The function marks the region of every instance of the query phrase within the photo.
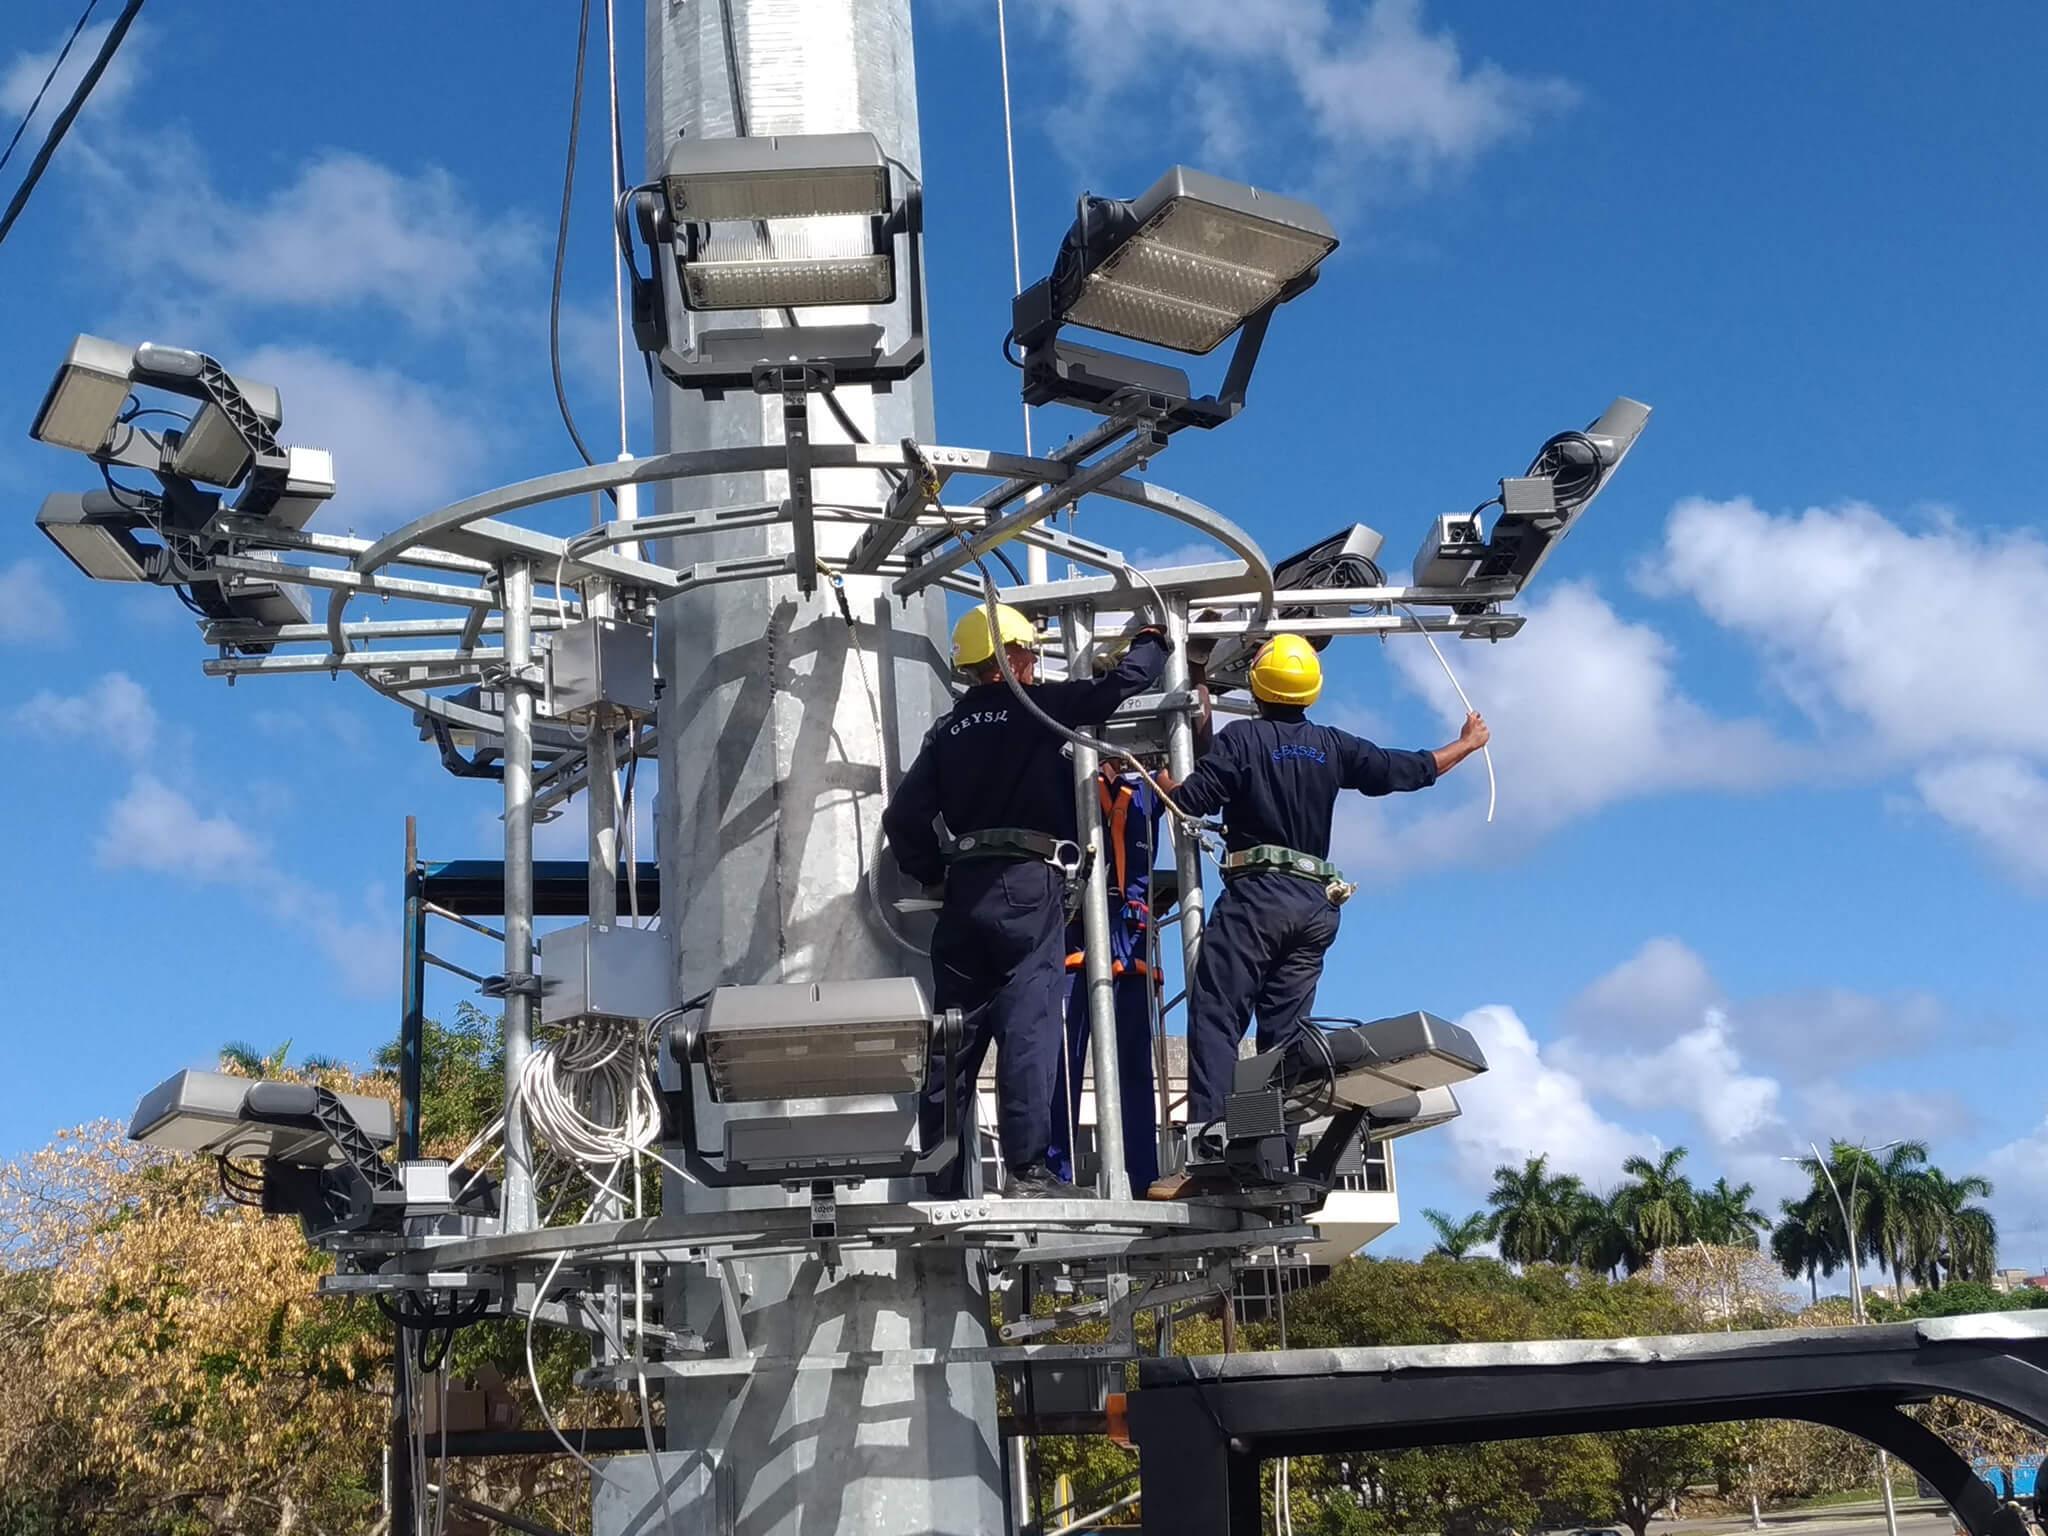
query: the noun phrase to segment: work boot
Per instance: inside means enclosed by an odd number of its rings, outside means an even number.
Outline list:
[[[1039,1162],[1009,1170],[1002,1191],[1004,1198],[1026,1200],[1070,1197],[1075,1193],[1074,1186],[1063,1180],[1045,1163]]]
[[[1198,1177],[1183,1171],[1164,1176],[1153,1183],[1146,1192],[1147,1200],[1166,1202],[1237,1193],[1237,1187],[1228,1180],[1212,1177]]]

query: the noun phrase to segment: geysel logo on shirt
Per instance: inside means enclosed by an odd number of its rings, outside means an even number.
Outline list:
[[[955,719],[948,732],[948,736],[957,736],[962,730],[977,726],[1007,722],[1010,712],[1006,709],[969,712]]]

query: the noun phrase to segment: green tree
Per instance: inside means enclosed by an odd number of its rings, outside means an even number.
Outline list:
[[[1655,1160],[1633,1155],[1622,1164],[1628,1179],[1614,1197],[1615,1212],[1633,1236],[1636,1248],[1646,1257],[1663,1248],[1690,1241],[1694,1234],[1697,1198],[1689,1179],[1678,1170],[1687,1155],[1687,1148],[1679,1146],[1669,1149]]]
[[[1719,1427],[1705,1428],[1688,1426],[1619,1431],[1605,1441],[1614,1461],[1613,1482],[1618,1517],[1638,1536],[1645,1536],[1650,1520],[1697,1480],[1711,1475],[1724,1433]]]
[[[1836,1213],[1835,1231],[1840,1234],[1839,1208],[1834,1205],[1838,1188],[1842,1205],[1847,1205],[1852,1234],[1843,1234],[1842,1250],[1851,1262],[1869,1258],[1891,1272],[1896,1291],[1903,1292],[1908,1270],[1928,1243],[1931,1223],[1924,1173],[1929,1150],[1925,1142],[1904,1139],[1879,1154],[1851,1144],[1831,1141],[1825,1167],[1810,1156],[1800,1162],[1814,1183],[1814,1192],[1826,1198]]]
[[[1463,1260],[1491,1236],[1492,1220],[1486,1213],[1476,1212],[1455,1221],[1444,1212],[1434,1209],[1425,1209],[1422,1216],[1436,1234],[1437,1240],[1429,1252],[1454,1260]]]
[[[1996,1268],[1997,1231],[1995,1219],[1985,1209],[1970,1202],[1991,1197],[1994,1186],[1982,1176],[1968,1175],[1953,1180],[1937,1167],[1929,1167],[1922,1176],[1920,1190],[1924,1226],[1922,1243],[1914,1267],[1916,1281],[1934,1288],[1957,1281],[1988,1282]]]
[[[1818,1275],[1832,1275],[1845,1262],[1838,1217],[1831,1194],[1822,1187],[1797,1200],[1781,1200],[1782,1218],[1771,1233],[1771,1253],[1787,1279],[1808,1278],[1812,1300],[1818,1303]]]
[[[1520,1170],[1506,1164],[1495,1169],[1495,1185],[1488,1195],[1494,1233],[1503,1259],[1519,1264],[1571,1262],[1571,1242],[1583,1209],[1584,1187],[1575,1176],[1549,1174],[1546,1154],[1530,1157]]]
[[[1769,1216],[1752,1205],[1754,1185],[1747,1183],[1731,1187],[1724,1175],[1709,1189],[1698,1193],[1695,1206],[1694,1237],[1710,1246],[1752,1248],[1759,1247],[1759,1232],[1771,1230]]]

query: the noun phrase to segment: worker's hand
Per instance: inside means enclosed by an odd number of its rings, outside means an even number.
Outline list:
[[[1477,751],[1487,745],[1490,740],[1490,729],[1480,713],[1473,710],[1467,715],[1458,739],[1460,745],[1470,752]]]
[[[1167,653],[1171,654],[1173,647],[1172,641],[1166,630],[1160,625],[1147,625],[1136,631],[1131,640],[1132,646],[1149,637],[1156,640]]]
[[[1152,777],[1156,786],[1167,794],[1173,793],[1180,786],[1168,768],[1162,768],[1153,773]]]

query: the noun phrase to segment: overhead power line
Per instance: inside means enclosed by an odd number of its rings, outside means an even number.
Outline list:
[[[0,243],[4,243],[62,140],[116,53],[145,0],[127,0],[125,7],[111,27],[98,52],[63,109],[58,115],[4,215],[0,215]]]
[[[48,90],[96,8],[99,0],[88,0],[86,7],[57,55],[4,151],[0,151],[0,169],[4,169],[38,110]]]

